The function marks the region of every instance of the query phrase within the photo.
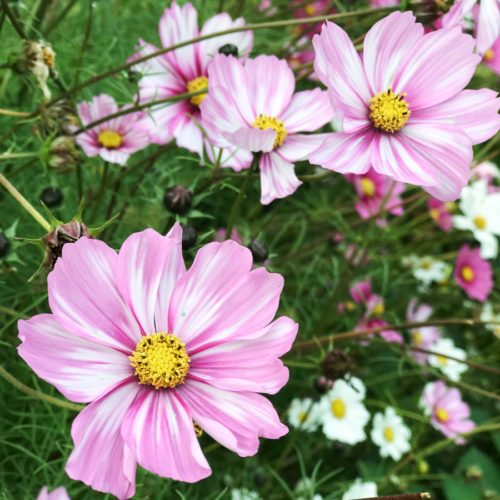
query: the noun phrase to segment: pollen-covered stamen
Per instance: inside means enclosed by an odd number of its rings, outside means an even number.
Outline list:
[[[448,412],[443,408],[438,408],[435,413],[438,420],[443,423],[448,421],[449,417]]]
[[[123,141],[123,138],[121,134],[113,130],[104,129],[100,132],[98,136],[98,141],[100,145],[108,149],[114,149],[120,147]]]
[[[366,177],[362,177],[360,181],[361,189],[363,194],[368,197],[372,197],[375,195],[376,191],[376,187],[374,182],[370,179]]]
[[[129,358],[140,383],[150,385],[157,389],[166,388],[172,388],[183,383],[189,369],[190,359],[185,349],[185,345],[176,335],[165,333],[155,333],[145,336],[138,342],[132,354]]]
[[[461,271],[461,275],[463,280],[468,283],[472,282],[474,279],[474,270],[469,266],[464,266]]]
[[[398,94],[393,93],[391,89],[386,90],[388,91],[377,93],[374,97],[370,99],[370,112],[369,117],[375,127],[385,132],[394,133],[398,131],[405,125],[409,118],[411,113],[408,103],[404,99],[406,93]]]
[[[187,84],[187,92],[192,93],[208,89],[208,78],[204,76],[200,76],[191,80]],[[191,97],[190,102],[195,105],[199,106],[207,96],[207,92]]]
[[[336,399],[331,402],[331,411],[333,416],[338,419],[343,419],[345,415],[346,411],[346,406],[343,400],[339,399]]]
[[[260,113],[253,123],[252,126],[261,130],[273,129],[276,133],[275,139],[273,145],[274,149],[280,147],[284,142],[287,136],[287,131],[283,121],[277,118],[268,116]]]
[[[473,222],[476,228],[480,230],[484,230],[486,228],[487,224],[486,218],[482,216],[476,216],[475,218],[474,216]]]

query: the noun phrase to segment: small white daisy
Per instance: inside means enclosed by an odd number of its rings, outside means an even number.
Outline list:
[[[361,498],[376,497],[378,493],[377,492],[377,487],[376,483],[372,482],[362,482],[360,478],[357,478],[355,481],[343,495],[341,500],[357,500]]]
[[[288,412],[288,422],[292,427],[301,429],[306,431],[311,432],[317,429],[320,423],[320,410],[317,403],[316,403],[310,398],[298,399],[300,398],[294,398],[291,403]]]
[[[466,371],[468,368],[466,364],[450,359],[444,356],[450,356],[462,360],[466,360],[466,352],[462,349],[456,347],[451,339],[447,338],[439,338],[436,342],[429,346],[429,350],[440,354],[433,354],[429,355],[428,361],[430,365],[441,370],[443,374],[453,381],[459,381],[462,373]]]
[[[473,232],[474,238],[481,244],[481,257],[487,259],[496,257],[498,253],[498,245],[497,236],[500,236],[500,192],[488,193],[488,187],[486,179],[481,179],[466,187],[462,191],[459,205],[463,215],[458,215],[453,217],[453,223],[455,228],[463,230],[469,230]]]
[[[434,282],[440,284],[445,283],[448,279],[451,273],[452,268],[449,264],[443,261],[437,260],[430,256],[420,257],[413,255],[406,259],[406,261],[412,269],[412,275],[426,287]]]
[[[481,321],[487,321],[496,322],[500,323],[500,313],[494,313],[493,307],[491,303],[485,303],[483,306],[480,317]],[[500,339],[500,324],[486,324],[485,328],[493,332],[496,337]]]
[[[357,378],[351,377],[348,382],[344,380],[337,380],[330,391],[321,398],[319,405],[321,411],[322,427],[323,433],[330,439],[353,445],[366,439],[364,428],[369,421],[370,415],[362,402],[365,395],[365,388],[363,383]]]
[[[402,418],[398,415],[392,407],[387,407],[384,413],[377,413],[374,417],[373,424],[373,428],[371,432],[371,439],[380,449],[380,454],[383,458],[389,456],[396,461],[400,459],[402,455],[409,451],[411,447],[409,441],[411,437],[411,431],[403,422]]]
[[[260,500],[260,497],[258,493],[247,489],[245,488],[241,488],[239,489],[232,489],[231,492],[231,500]]]

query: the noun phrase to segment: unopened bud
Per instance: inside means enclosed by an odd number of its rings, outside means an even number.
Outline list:
[[[61,205],[63,201],[63,193],[59,188],[55,187],[46,187],[42,192],[40,196],[41,201],[49,208],[55,208]]]
[[[328,379],[332,381],[342,378],[348,373],[352,372],[355,366],[354,359],[344,351],[338,349],[334,349],[328,352],[320,364],[323,375]]]
[[[181,185],[177,185],[173,187],[166,190],[164,195],[163,202],[165,208],[175,214],[182,215],[186,214],[191,207],[192,199],[192,192],[185,187]]]
[[[261,241],[255,239],[250,242],[248,246],[252,254],[254,261],[258,263],[264,262],[268,256],[268,250],[267,245]]]
[[[48,165],[53,168],[63,171],[70,169],[80,162],[81,156],[74,139],[72,136],[59,136],[51,143],[46,160]]]
[[[218,51],[221,54],[228,56],[233,56],[238,57],[238,47],[233,44],[229,43],[220,47]]]

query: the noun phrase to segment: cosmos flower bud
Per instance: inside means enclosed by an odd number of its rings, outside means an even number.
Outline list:
[[[355,366],[353,358],[344,351],[338,349],[334,349],[328,352],[320,364],[323,376],[332,381],[342,378],[348,373],[352,372]]]
[[[75,219],[67,223],[63,223],[42,238],[42,241],[46,248],[45,266],[52,270],[58,258],[61,257],[63,246],[67,243],[73,243],[85,236],[91,238],[93,238],[87,226],[83,223]]]
[[[71,135],[74,130],[79,127],[79,121],[73,104],[67,100],[64,99],[50,106],[42,106],[40,109],[40,114],[39,119],[36,124],[35,131],[44,137],[65,136]]]
[[[41,40],[39,41],[27,41],[25,48],[25,54],[27,68],[31,71],[37,80],[44,96],[47,101],[51,99],[51,93],[47,83],[51,70],[53,70],[55,65],[55,53],[50,45]]]
[[[80,162],[81,156],[74,139],[72,136],[59,136],[52,141],[47,151],[42,155],[44,158],[46,163],[51,167],[63,171],[68,170]]]
[[[49,208],[55,208],[61,205],[63,201],[63,193],[59,188],[55,187],[48,187],[43,189],[40,196],[41,201]]]
[[[196,244],[197,240],[198,234],[197,230],[193,227],[188,225],[182,225],[183,230],[182,241],[182,246],[184,250],[188,250]]]
[[[269,253],[268,250],[267,245],[260,240],[255,239],[250,242],[248,247],[252,253],[253,258],[255,262],[264,262],[267,258]]]
[[[228,56],[233,56],[238,57],[238,47],[233,44],[229,43],[220,47],[218,51],[221,54]]]
[[[181,185],[177,185],[173,187],[166,190],[164,195],[163,202],[165,208],[175,214],[182,215],[186,214],[190,210],[193,196],[191,191],[185,187]]]
[[[0,258],[1,258],[5,257],[8,253],[10,249],[11,245],[9,240],[6,235],[2,232],[0,232]]]

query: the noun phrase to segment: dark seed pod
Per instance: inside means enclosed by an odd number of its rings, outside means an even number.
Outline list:
[[[86,225],[81,222],[76,220],[73,220],[68,223],[63,224],[44,236],[42,240],[46,248],[46,255],[45,264],[50,271],[54,266],[58,258],[61,257],[63,246],[67,243],[73,243],[82,237],[92,237]]]
[[[175,214],[182,215],[186,214],[191,207],[192,201],[193,196],[190,190],[181,185],[177,185],[173,187],[166,190],[164,195],[163,202],[165,208]]]
[[[323,376],[332,381],[342,378],[348,373],[352,373],[353,369],[355,368],[355,364],[353,358],[345,352],[339,349],[334,349],[328,352],[320,364]]]
[[[183,233],[182,240],[183,250],[187,250],[191,248],[196,244],[197,240],[198,233],[196,229],[194,227],[190,226],[183,226]]]
[[[228,56],[233,56],[238,57],[238,47],[233,44],[229,43],[220,47],[218,51],[221,54]]]
[[[254,261],[259,263],[263,262],[267,259],[268,255],[268,250],[267,246],[262,241],[253,239],[248,246],[252,254]]]
[[[48,187],[42,190],[40,197],[41,201],[49,208],[55,208],[61,205],[63,201],[63,193],[59,188],[55,187]]]
[[[4,233],[0,232],[0,258],[4,257],[8,254],[11,245],[10,242]]]

